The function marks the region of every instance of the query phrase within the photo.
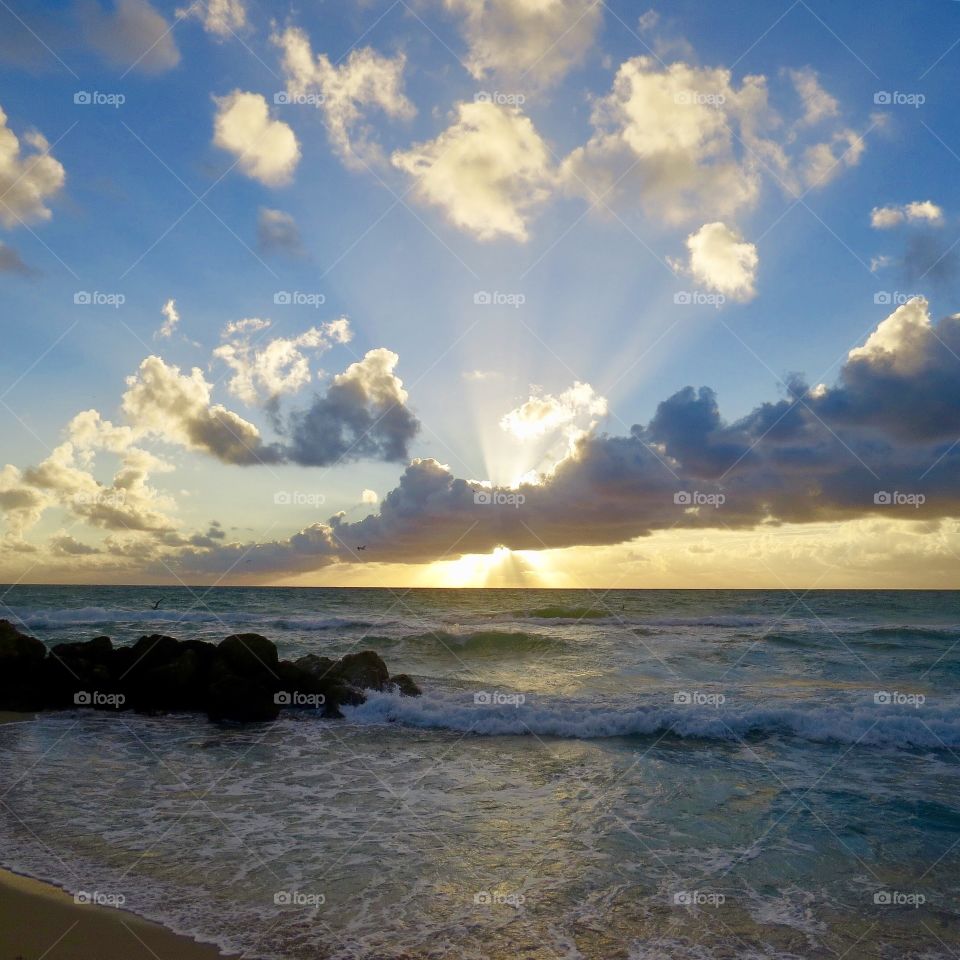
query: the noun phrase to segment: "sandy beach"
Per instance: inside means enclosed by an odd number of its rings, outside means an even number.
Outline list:
[[[99,960],[122,960],[182,958],[186,960],[212,960],[224,956],[213,946],[199,944],[121,910],[75,903],[71,895],[56,887],[0,869],[0,960],[89,960],[93,944]],[[0,724],[32,721],[34,715],[0,711]]]
[[[65,891],[0,869],[0,943],[2,960],[87,960],[93,955],[102,960],[211,960],[224,956],[213,946],[199,944],[121,910],[75,903]]]

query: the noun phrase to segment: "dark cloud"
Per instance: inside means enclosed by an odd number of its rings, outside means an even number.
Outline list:
[[[287,459],[306,466],[326,466],[333,463],[369,459],[400,462],[408,458],[408,446],[419,430],[419,422],[406,405],[407,396],[400,380],[392,373],[399,357],[390,351],[382,348],[370,352],[360,361],[335,378],[325,395],[317,396],[310,408],[293,414],[290,419],[290,441],[285,450]]]
[[[648,426],[636,425],[627,436],[586,435],[543,483],[496,492],[455,476],[434,460],[414,460],[381,504],[380,513],[352,523],[340,514],[285,541],[244,547],[240,544],[183,560],[209,570],[224,568],[244,555],[253,570],[303,570],[335,561],[417,562],[487,552],[501,545],[517,550],[617,543],[671,528],[746,528],[778,524],[836,521],[872,515],[932,521],[960,513],[960,445],[953,444],[960,431],[960,316],[931,325],[925,300],[916,299],[894,311],[861,347],[851,352],[835,388],[810,388],[792,376],[784,399],[761,405],[737,422],[723,421],[712,389],[686,387],[661,403]]]
[[[258,246],[262,253],[284,253],[297,256],[302,253],[302,242],[300,232],[295,220],[290,214],[279,210],[261,207],[259,211],[257,225]]]

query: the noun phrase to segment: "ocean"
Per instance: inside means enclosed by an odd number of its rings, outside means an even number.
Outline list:
[[[409,672],[425,691],[420,699],[373,693],[338,722],[300,711],[267,725],[217,726],[198,716],[151,717],[83,711],[42,714],[36,722],[0,725],[0,861],[7,867],[110,902],[250,958],[624,958],[947,958],[960,950],[960,594],[929,592],[408,590],[12,586],[0,589],[0,613],[49,644],[107,634],[120,644],[153,632],[215,640],[237,631],[258,631],[276,642],[283,658],[375,649],[394,673]]]

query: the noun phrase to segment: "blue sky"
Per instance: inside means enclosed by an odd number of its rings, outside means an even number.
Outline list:
[[[51,501],[27,527],[8,528],[4,570],[68,578],[81,562],[90,579],[189,575],[181,543],[216,519],[240,545],[284,538],[343,509],[351,521],[362,520],[361,490],[387,495],[413,458],[436,458],[457,478],[511,486],[528,470],[550,473],[583,435],[626,435],[686,385],[712,387],[727,422],[786,396],[781,379],[795,372],[832,387],[849,356],[908,294],[925,296],[934,320],[956,311],[951,245],[957,237],[960,150],[955,85],[960,46],[960,3],[938,0],[918,4],[680,3],[659,6],[555,0],[550,17],[535,0],[320,3],[302,7],[244,2],[197,4],[188,16],[174,3],[105,0],[98,6],[12,3],[2,22],[0,105],[24,155],[28,130],[40,130],[64,173],[63,184],[0,225],[0,240],[22,265],[0,272],[6,330],[0,462],[9,464],[7,506],[22,502],[23,471],[49,457],[77,412],[93,408],[114,425],[131,425],[121,397],[147,355],[185,373],[198,366],[217,402],[256,428],[265,441],[284,443],[291,411],[304,410],[349,366],[382,347],[395,353],[410,415],[420,422],[400,458],[380,455],[310,466],[285,453],[274,465],[235,465],[157,425],[126,437],[167,464],[150,475],[151,488],[172,499],[169,528],[135,536]],[[266,396],[244,399],[228,388],[228,366],[212,355],[227,324],[252,317],[272,322],[254,341],[261,345],[346,317],[353,337],[306,353],[309,381],[276,397],[281,434]],[[688,204],[668,182],[675,164],[637,153],[642,180],[598,134],[616,127],[613,85],[631,69],[636,81],[728,99],[676,125],[683,102],[633,100],[642,136],[690,137],[690,154],[712,170],[730,150],[730,181],[704,182]],[[492,151],[520,166],[491,188],[483,179],[488,156],[463,156],[440,201],[417,178],[440,155],[463,104],[499,125]],[[296,159],[277,177],[251,175],[248,160],[268,148],[255,131],[235,150],[217,143],[215,127],[233,93],[263,98],[269,120],[296,142]],[[360,54],[399,70],[392,117],[366,91],[342,98],[353,161],[338,146],[333,111],[308,103],[277,103],[276,94],[301,88],[330,105],[332,84]],[[576,381],[606,401],[533,432],[535,443],[508,435],[500,420],[513,409],[528,423],[544,397],[558,409]],[[264,209],[282,213],[299,236],[296,248],[264,247],[257,230]],[[687,240],[708,224],[722,224],[724,250],[697,274]],[[283,57],[295,29],[328,67],[298,80]],[[937,209],[882,228],[871,226],[871,210],[925,202]],[[325,503],[276,512],[276,490],[322,491]],[[109,487],[122,451],[100,445],[89,474]],[[306,576],[344,562],[323,555],[315,565],[263,566],[264,577]],[[123,295],[121,306],[73,303],[78,290]],[[65,529],[91,553],[48,554]],[[158,337],[164,304],[173,299],[179,319],[172,337]],[[812,174],[804,152],[821,144],[832,151],[827,166]],[[730,102],[763,76],[766,104]],[[122,105],[74,103],[78,90],[123,97]],[[149,541],[129,563],[115,547],[116,537]],[[528,31],[528,47],[510,51],[502,39],[518,25]],[[475,304],[479,291],[504,294],[520,304]],[[277,304],[280,291],[299,292],[323,303]],[[606,186],[606,163],[624,180],[590,207]],[[688,291],[723,304],[685,305],[674,301]],[[882,91],[897,94],[923,103],[876,103]],[[521,234],[502,228],[509,207],[523,224]],[[391,555],[378,577],[403,579]],[[592,538],[571,534],[562,547],[585,547]],[[749,200],[723,196],[750,187]],[[595,154],[573,166],[585,146]],[[777,168],[774,148],[790,156]]]

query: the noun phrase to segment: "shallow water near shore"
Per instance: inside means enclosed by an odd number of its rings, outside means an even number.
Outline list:
[[[410,672],[425,690],[417,700],[376,693],[337,723],[301,711],[266,726],[218,727],[195,715],[159,718],[72,711],[0,727],[0,858],[9,867],[79,890],[124,895],[126,908],[250,957],[691,957],[948,957],[960,947],[960,790],[960,598],[953,593],[664,591],[444,591],[14,587],[7,591],[0,613],[49,643],[108,634],[121,644],[151,632],[216,640],[235,630],[255,630],[275,640],[283,657],[377,649],[393,673]]]

